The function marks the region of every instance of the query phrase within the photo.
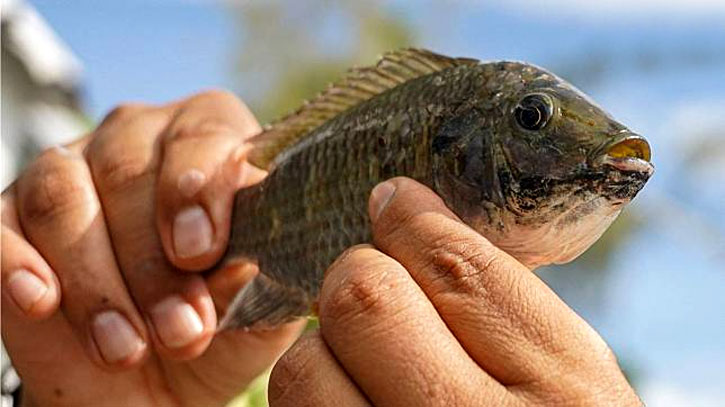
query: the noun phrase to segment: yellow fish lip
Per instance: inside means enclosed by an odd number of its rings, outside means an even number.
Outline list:
[[[624,133],[619,135],[609,143],[605,147],[606,154],[614,158],[635,158],[643,160],[647,162],[651,162],[651,149],[649,143],[640,135],[632,133]]]
[[[650,175],[654,172],[654,167],[651,161],[651,147],[645,138],[640,135],[627,131],[616,135],[601,148],[602,153],[597,160],[597,164],[610,166],[622,171],[631,172],[638,172]]]

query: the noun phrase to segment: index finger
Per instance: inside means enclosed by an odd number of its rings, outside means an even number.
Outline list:
[[[407,178],[397,178],[376,186],[371,195],[370,210],[375,245],[405,266],[432,302],[448,326],[471,356],[487,371],[504,384],[517,385],[539,382],[559,381],[559,385],[576,385],[577,379],[571,372],[598,374],[598,368],[613,361],[612,353],[604,341],[549,288],[524,266],[463,223],[447,208],[442,200],[426,187]]]
[[[488,405],[507,406],[513,399],[504,387],[479,368],[455,339],[424,294],[399,263],[369,246],[356,246],[344,253],[328,270],[320,293],[319,308],[321,333],[338,361],[374,405],[428,406],[441,405],[484,405],[484,399]]]
[[[162,159],[158,180],[156,197],[157,213],[157,226],[167,258],[176,266],[184,270],[204,270],[214,265],[225,251],[229,235],[232,204],[235,192],[242,187],[259,181],[266,173],[246,163],[244,141],[260,131],[259,124],[244,104],[230,92],[210,91],[195,96],[177,104],[173,119],[164,133],[162,143]]]

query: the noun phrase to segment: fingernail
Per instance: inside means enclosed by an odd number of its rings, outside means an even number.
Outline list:
[[[174,249],[177,256],[181,258],[188,258],[198,256],[206,252],[211,248],[212,242],[212,225],[204,209],[197,205],[185,209],[178,213],[174,221],[173,232]]]
[[[92,326],[92,332],[94,339],[103,359],[108,363],[116,363],[131,358],[146,346],[135,330],[126,318],[116,311],[104,311],[95,316]]]
[[[151,316],[156,332],[163,344],[169,348],[179,348],[187,345],[197,340],[204,330],[203,322],[193,307],[178,296],[172,296],[155,305],[151,312]]]
[[[6,282],[9,293],[18,306],[25,312],[30,311],[35,304],[45,295],[48,290],[47,285],[38,277],[33,273],[27,270],[21,269],[12,273]]]
[[[387,181],[377,185],[371,192],[370,203],[370,212],[372,221],[376,221],[379,216],[389,203],[394,195],[396,188],[393,182]]]

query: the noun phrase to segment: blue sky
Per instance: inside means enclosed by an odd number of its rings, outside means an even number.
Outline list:
[[[71,1],[30,1],[83,62],[86,76],[86,105],[93,118],[98,119],[119,102],[134,100],[160,103],[184,96],[204,88],[228,86],[229,73],[233,49],[229,41],[235,37],[233,21],[220,6],[166,1],[161,2],[111,1],[98,2],[89,0]]]
[[[725,306],[723,262],[725,258],[725,217],[721,208],[725,202],[725,157],[710,159],[696,172],[684,157],[700,134],[710,131],[722,140],[725,116],[725,1],[693,0],[582,2],[558,0],[547,2],[504,1],[478,2],[472,1],[422,2],[399,0],[384,3],[387,11],[405,18],[420,34],[419,44],[446,53],[489,59],[522,59],[550,68],[581,66],[579,84],[618,119],[648,137],[653,145],[657,173],[632,206],[649,221],[621,246],[597,301],[575,291],[588,285],[583,276],[546,271],[545,275],[571,305],[597,328],[621,356],[633,361],[641,375],[640,390],[651,405],[718,405],[725,396]],[[31,1],[84,63],[86,82],[86,106],[93,119],[98,119],[115,104],[127,100],[161,102],[180,97],[207,87],[229,87],[233,82],[230,74],[238,40],[238,30],[228,8],[212,1],[78,1],[36,0]],[[603,72],[589,75],[588,66],[605,55]],[[332,20],[319,35],[334,36],[329,27],[345,28]]]

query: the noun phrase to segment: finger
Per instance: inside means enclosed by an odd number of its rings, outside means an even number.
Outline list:
[[[61,296],[60,285],[53,271],[40,254],[25,240],[19,225],[16,212],[15,191],[14,185],[2,194],[2,230],[0,240],[2,248],[1,265],[3,295],[3,306],[16,309],[18,315],[32,319],[46,319],[55,312],[59,305]]]
[[[320,297],[320,329],[325,340],[342,366],[375,405],[481,405],[484,399],[492,405],[506,405],[508,394],[505,389],[477,366],[448,330],[432,305],[402,266],[389,257],[368,246],[359,246],[351,249],[331,266],[324,281]]]
[[[101,201],[117,260],[132,297],[145,318],[156,349],[165,358],[186,359],[198,356],[209,345],[216,323],[216,317],[211,299],[203,279],[197,275],[178,274],[166,259],[156,228],[154,207],[156,180],[159,164],[160,136],[179,107],[174,105],[161,108],[122,107],[113,112],[96,131],[96,135],[85,152]]]
[[[52,271],[39,253],[14,231],[3,225],[2,230],[2,271],[3,305],[15,308],[21,315],[33,319],[44,319],[52,315],[58,307],[60,300],[59,286]]]
[[[209,383],[214,383],[215,394],[239,394],[256,378],[270,367],[289,346],[293,343],[305,326],[306,320],[298,320],[266,330],[227,330],[217,333],[208,349],[199,357],[186,363],[192,371],[205,371],[205,380],[197,383],[203,386]],[[253,263],[240,263],[232,267],[225,267],[215,271],[207,278],[207,284],[217,306],[218,314],[223,314],[237,291],[257,275],[258,269]],[[197,390],[201,392],[206,389],[187,386],[183,390],[191,395]]]
[[[62,305],[64,313],[94,361],[104,366],[127,367],[140,362],[146,353],[146,332],[143,321],[127,291],[122,277],[117,267],[99,203],[89,171],[82,156],[64,148],[54,148],[47,151],[34,161],[17,183],[19,220],[29,240],[43,255],[58,274],[65,300]]]
[[[377,186],[371,194],[370,207],[375,245],[405,266],[434,305],[448,326],[471,356],[492,375],[504,384],[515,385],[544,381],[564,383],[576,388],[577,378],[567,374],[575,367],[579,371],[591,367],[590,374],[597,374],[596,369],[612,361],[611,351],[599,336],[528,269],[461,222],[431,190],[409,179],[397,178]]]
[[[214,265],[226,249],[234,194],[239,188],[264,176],[264,172],[245,163],[246,151],[244,140],[260,131],[259,125],[244,104],[230,93],[215,91],[196,96],[182,103],[172,122],[165,133],[162,145],[163,159],[160,170],[156,198],[158,227],[167,257],[178,267],[188,270],[204,270]]]
[[[268,395],[270,406],[276,407],[293,406],[336,406],[343,405],[352,407],[357,406],[367,406],[371,405],[336,360],[322,338],[319,332],[315,331],[302,337],[282,356],[273,369],[269,380]]]

